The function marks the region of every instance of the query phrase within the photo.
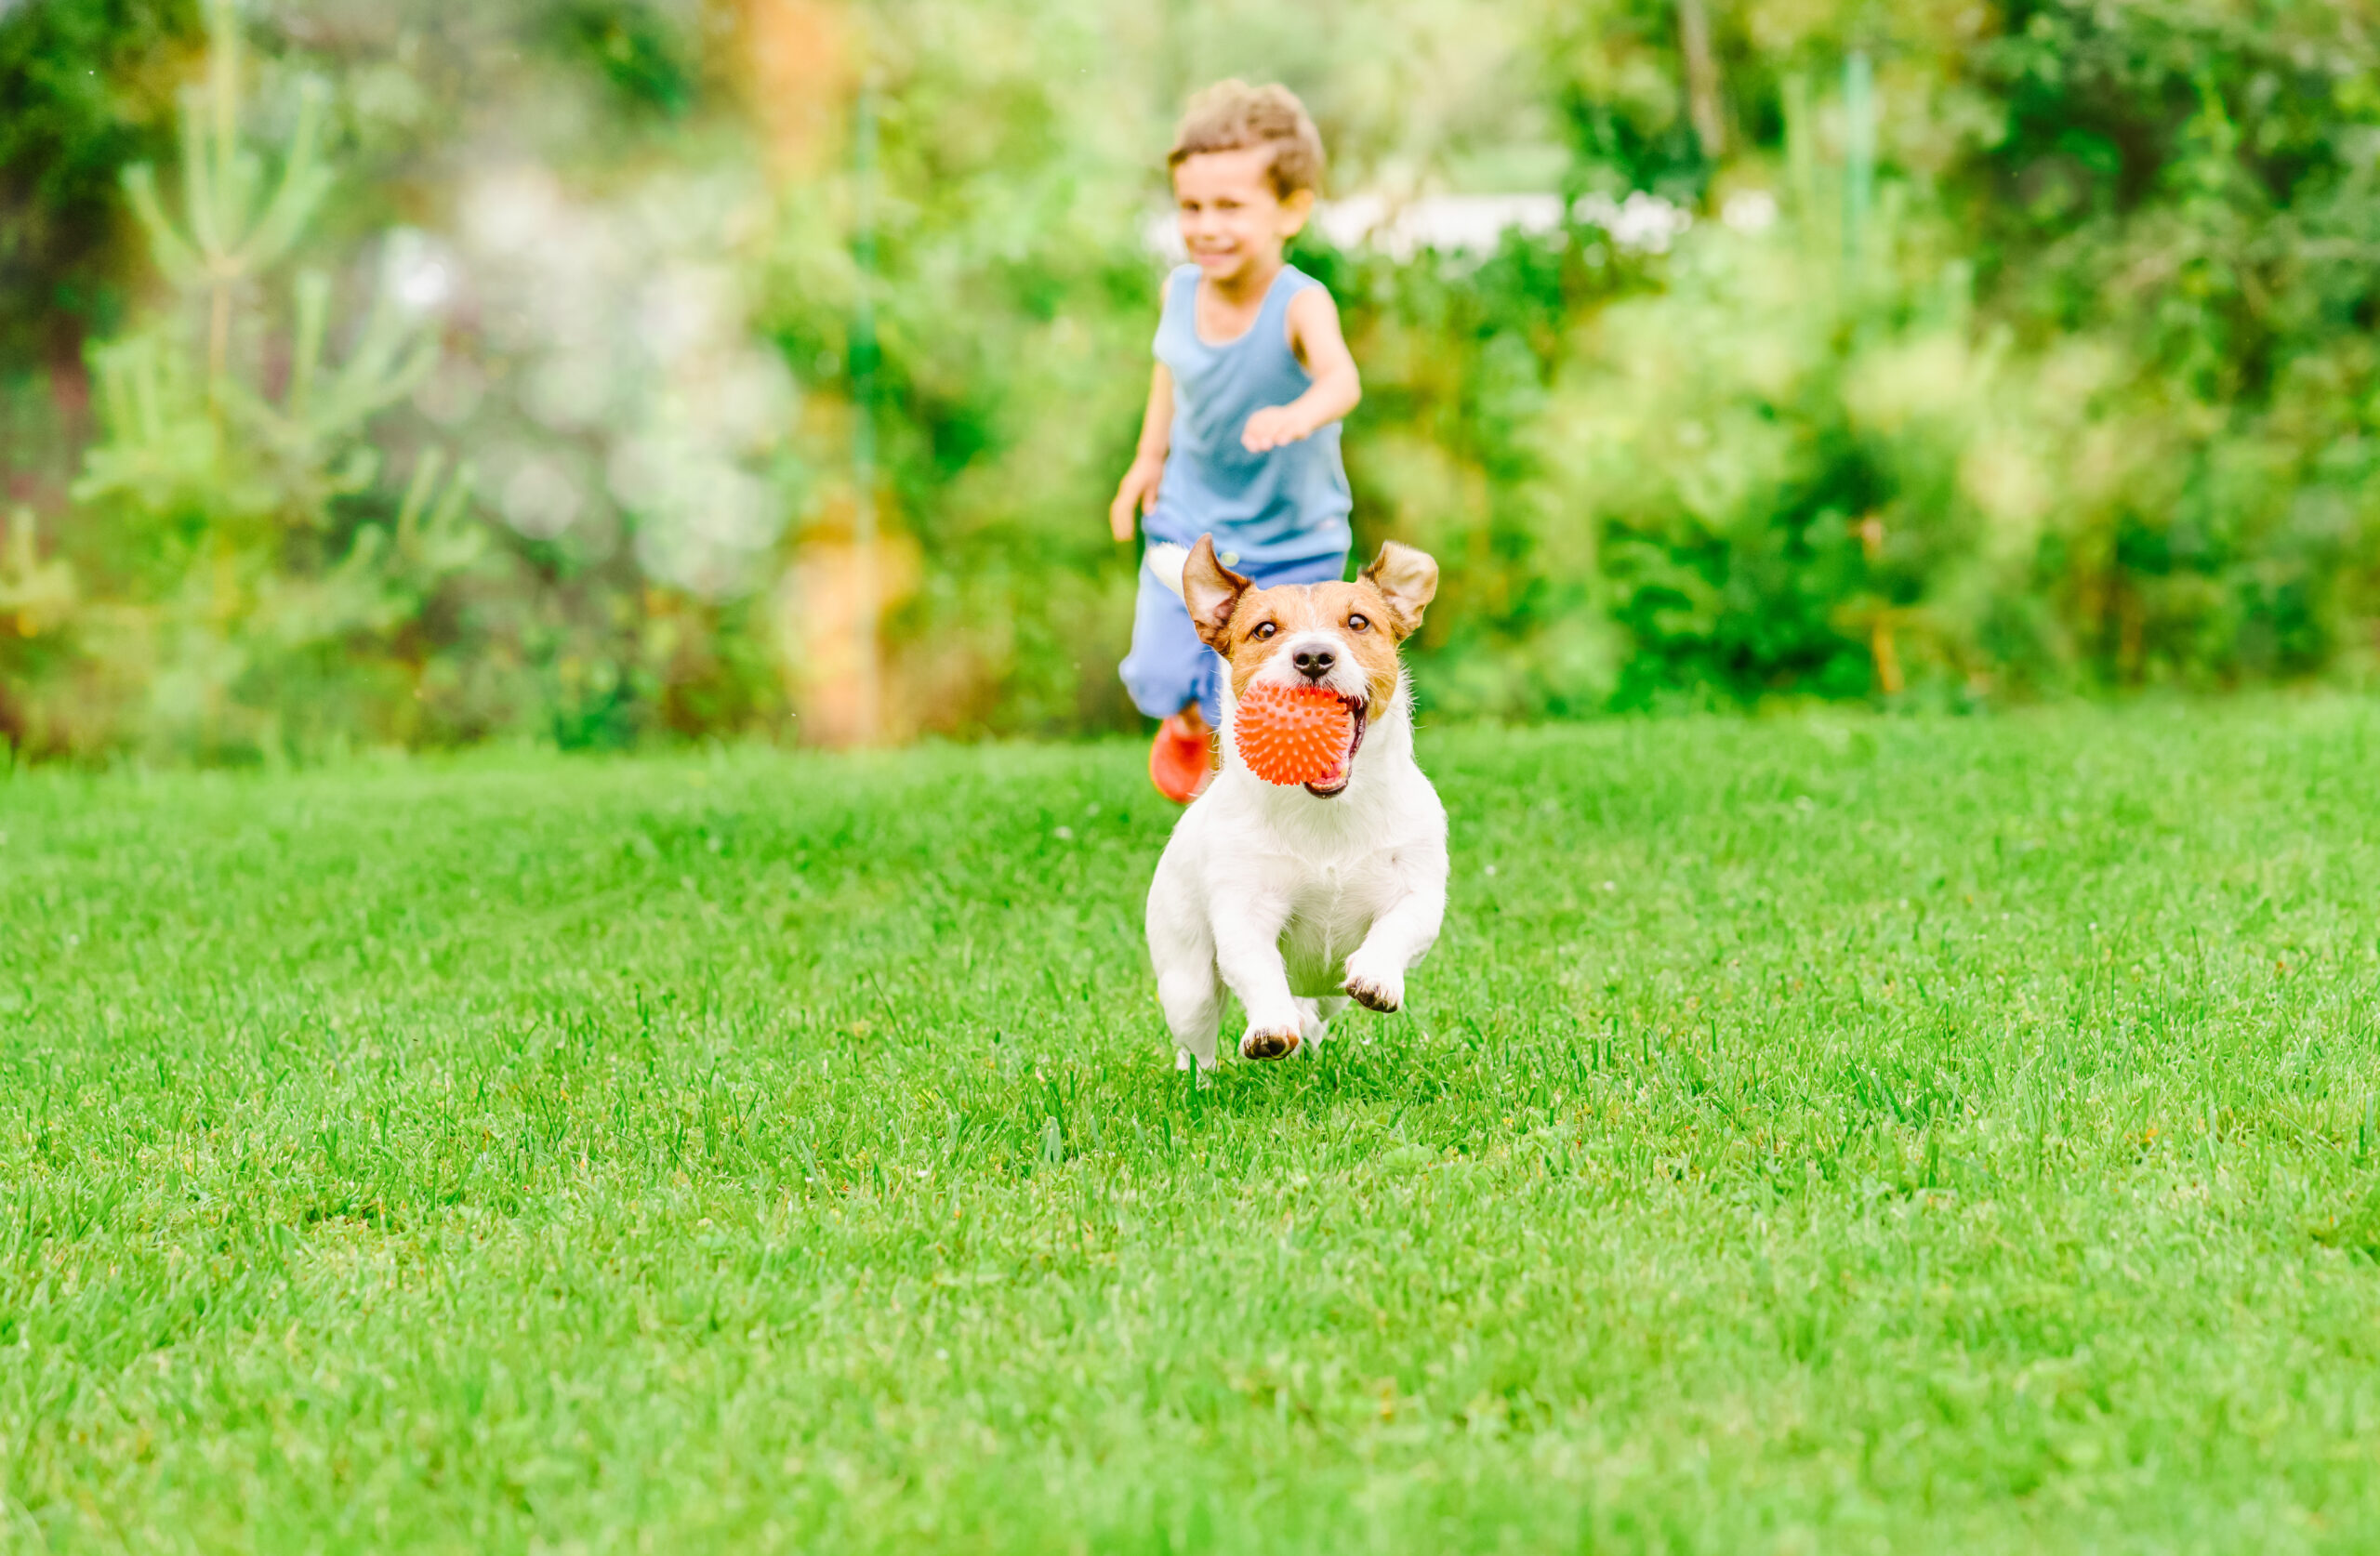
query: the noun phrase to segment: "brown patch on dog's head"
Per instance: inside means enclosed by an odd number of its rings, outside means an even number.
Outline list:
[[[1419,626],[1436,585],[1437,567],[1428,555],[1390,541],[1355,581],[1257,588],[1250,579],[1221,565],[1210,536],[1201,536],[1183,566],[1183,596],[1198,636],[1229,662],[1235,696],[1263,672],[1283,682],[1316,681],[1335,687],[1376,716],[1395,697],[1399,680],[1397,645]],[[1317,678],[1294,663],[1300,653],[1330,655],[1330,669]]]
[[[1378,713],[1395,694],[1399,676],[1395,606],[1372,585],[1359,581],[1247,590],[1238,600],[1220,650],[1229,661],[1235,695],[1244,692],[1249,683],[1270,666],[1277,672],[1273,678],[1290,683],[1308,679],[1283,659],[1296,642],[1316,640],[1317,651],[1345,657],[1327,679],[1352,695],[1356,688],[1346,684],[1349,668],[1360,675],[1363,699],[1368,711]]]

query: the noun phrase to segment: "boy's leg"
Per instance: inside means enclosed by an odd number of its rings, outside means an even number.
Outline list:
[[[1151,777],[1160,791],[1183,803],[1204,787],[1210,766],[1212,711],[1219,694],[1218,660],[1195,633],[1181,597],[1144,567],[1140,570],[1131,648],[1118,672],[1136,706],[1147,716],[1163,720],[1151,749]]]
[[[1197,638],[1181,597],[1143,567],[1137,571],[1138,587],[1130,649],[1117,671],[1135,705],[1147,717],[1162,719],[1173,716],[1197,698],[1202,667],[1214,655]]]

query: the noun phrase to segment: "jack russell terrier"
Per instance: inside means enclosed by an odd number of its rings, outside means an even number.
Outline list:
[[[1218,561],[1210,537],[1202,536],[1182,562],[1182,594],[1199,637],[1229,664],[1222,711],[1222,769],[1179,822],[1157,865],[1147,903],[1146,930],[1160,1001],[1182,1067],[1213,1068],[1224,986],[1238,997],[1249,1020],[1239,1048],[1246,1059],[1280,1059],[1325,1038],[1328,1022],[1351,998],[1378,1012],[1400,1009],[1406,973],[1431,947],[1442,925],[1448,863],[1445,810],[1414,759],[1410,690],[1396,646],[1418,627],[1438,581],[1435,561],[1417,549],[1389,541],[1355,582],[1259,587]],[[1257,682],[1336,692],[1351,713],[1346,747],[1321,782],[1280,786],[1262,780],[1243,761],[1233,732],[1236,706]]]

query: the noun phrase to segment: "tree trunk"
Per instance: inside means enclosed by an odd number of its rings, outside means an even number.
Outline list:
[[[1704,0],[1677,0],[1681,49],[1685,59],[1689,116],[1706,160],[1716,162],[1725,149],[1718,68],[1712,47],[1709,18]]]

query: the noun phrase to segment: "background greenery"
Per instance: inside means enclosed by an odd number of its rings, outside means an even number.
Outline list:
[[[1111,669],[1127,634],[1131,569],[1099,519],[1133,433],[1160,263],[1144,242],[1169,119],[1185,90],[1227,72],[1287,80],[1309,98],[1332,148],[1334,192],[1658,194],[1697,219],[1663,246],[1580,218],[1478,254],[1301,246],[1342,297],[1368,387],[1348,438],[1361,544],[1395,533],[1439,554],[1447,587],[1418,662],[1432,707],[1512,718],[1812,696],[1966,704],[2074,691],[2365,675],[2375,641],[2373,261],[2380,254],[2380,76],[2359,13],[2306,0],[2003,5],[1706,4],[1713,94],[1698,127],[1677,6],[1646,0],[1167,6],[943,0],[242,6],[244,125],[269,184],[316,91],[330,180],[284,258],[234,284],[227,370],[262,404],[287,407],[303,276],[326,292],[325,363],[351,360],[380,296],[410,297],[438,359],[331,442],[301,451],[201,393],[212,286],[177,288],[126,200],[120,167],[151,160],[170,218],[183,218],[175,93],[205,72],[205,17],[165,0],[20,0],[0,18],[0,418],[10,528],[0,562],[0,732],[31,753],[145,748],[242,758],[520,732],[576,745],[715,732],[831,740],[851,727],[854,365],[876,384],[886,728],[892,733],[1071,732],[1130,721]],[[168,410],[139,426],[102,391],[126,348],[156,356]],[[865,82],[881,104],[881,152],[864,200],[850,125]],[[111,481],[109,451],[180,449],[177,482]],[[426,468],[419,511],[454,494],[434,545],[404,541],[406,500]],[[849,334],[864,284],[880,322],[875,353]],[[872,285],[858,263],[862,207],[875,210]]]

